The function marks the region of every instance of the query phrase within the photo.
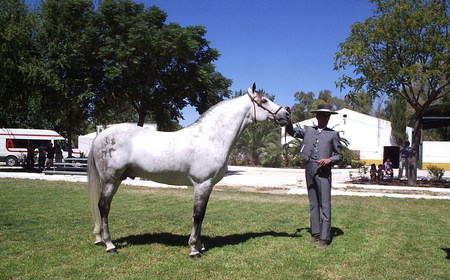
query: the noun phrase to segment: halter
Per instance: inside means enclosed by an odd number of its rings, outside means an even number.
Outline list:
[[[262,105],[256,101],[256,99],[257,95],[256,94],[253,98],[250,94],[251,93],[247,93],[247,94],[252,102],[253,104],[254,113],[254,117],[253,118],[254,122],[256,122],[256,106],[257,106],[263,109],[273,116],[275,120],[276,115],[282,108],[282,106],[281,106],[274,112],[266,108]]]

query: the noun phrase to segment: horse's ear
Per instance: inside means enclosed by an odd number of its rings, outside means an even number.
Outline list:
[[[253,83],[252,90],[253,94],[256,90],[256,83]]]

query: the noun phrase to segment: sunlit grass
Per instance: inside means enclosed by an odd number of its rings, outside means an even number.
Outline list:
[[[111,234],[119,250],[117,255],[105,254],[104,248],[93,246],[92,226],[85,184],[76,183],[10,179],[0,179],[0,279],[7,279],[374,279],[450,279],[450,201],[351,197],[333,197],[333,242],[327,250],[319,251],[308,241],[309,216],[307,198],[302,196],[258,194],[233,191],[213,191],[204,223],[202,234],[207,250],[201,259],[189,258],[188,236],[191,228],[192,204],[192,190],[162,189],[122,186],[114,199],[110,216]]]

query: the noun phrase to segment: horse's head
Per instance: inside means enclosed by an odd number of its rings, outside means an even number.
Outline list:
[[[273,102],[263,94],[259,92],[256,92],[256,84],[254,83],[252,87],[248,89],[248,94],[253,104],[252,115],[252,119],[256,121],[264,121],[269,119],[275,122],[281,126],[285,126],[288,122],[290,118],[290,113],[283,107]]]

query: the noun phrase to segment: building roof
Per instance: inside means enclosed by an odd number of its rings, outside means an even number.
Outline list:
[[[441,104],[431,105],[427,110],[426,109],[422,118],[423,122],[423,128],[424,130],[428,129],[444,127],[450,126],[450,103],[443,103]]]

